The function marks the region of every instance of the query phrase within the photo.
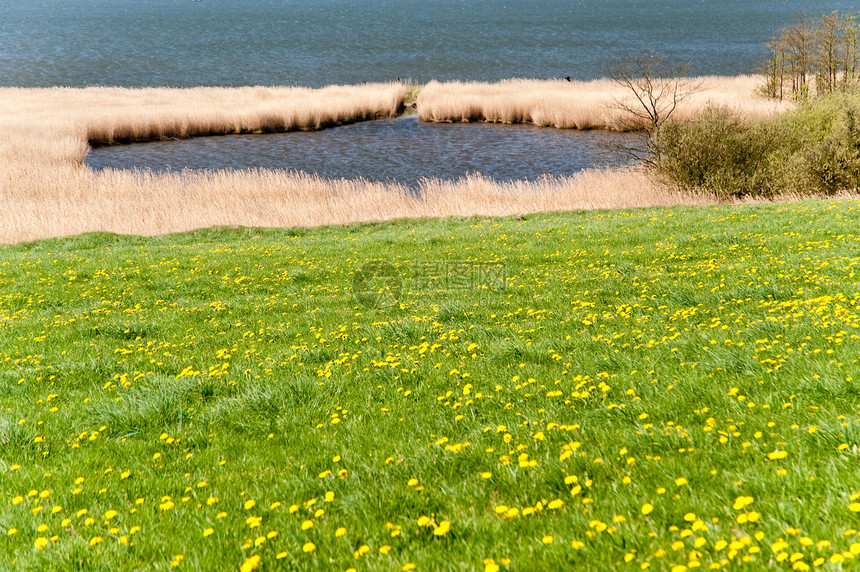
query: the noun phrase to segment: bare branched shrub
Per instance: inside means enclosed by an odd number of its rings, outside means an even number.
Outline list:
[[[643,132],[639,144],[612,143],[611,151],[622,158],[634,160],[654,168],[660,157],[661,146],[655,144],[654,138],[661,126],[675,114],[679,106],[701,90],[703,84],[701,80],[687,77],[689,63],[673,62],[647,51],[612,62],[608,72],[611,79],[624,90],[625,95],[613,99],[612,107],[623,112],[631,121],[631,128]]]
[[[609,70],[609,77],[626,91],[627,96],[614,99],[614,107],[641,121],[648,132],[655,132],[661,124],[670,118],[680,105],[701,89],[701,81],[686,77],[689,71],[689,63],[681,63],[673,62],[651,52],[643,52],[611,63]]]

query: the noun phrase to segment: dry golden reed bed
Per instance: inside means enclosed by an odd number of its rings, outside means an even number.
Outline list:
[[[569,82],[562,80],[542,80],[512,79],[496,83],[462,82],[431,82],[421,90],[417,104],[420,119],[427,121],[484,121],[508,123],[524,123],[561,128],[627,130],[635,127],[630,116],[618,108],[617,102],[635,104],[626,90],[609,79],[584,82]],[[688,118],[709,103],[728,106],[751,119],[762,118],[787,108],[787,102],[768,99],[755,95],[756,88],[763,84],[761,76],[718,77],[714,76],[690,79],[701,88],[677,109],[675,118]]]
[[[248,170],[174,174],[158,174],[111,170],[95,173],[83,164],[89,144],[214,134],[318,128],[342,122],[397,115],[407,90],[399,83],[319,89],[249,87],[245,88],[141,89],[103,88],[0,89],[0,242],[9,243],[95,231],[153,235],[221,225],[268,226],[272,227],[309,226],[427,216],[508,215],[544,211],[703,203],[704,199],[681,196],[664,190],[639,171],[590,171],[568,178],[550,178],[534,183],[500,184],[473,175],[453,184],[428,180],[417,195],[404,187],[359,181],[331,181],[284,171]],[[482,89],[507,95],[484,96],[498,106],[505,97],[522,108],[534,107],[546,85],[547,94],[539,109],[557,119],[536,121],[532,110],[530,120],[542,124],[596,127],[594,120],[583,124],[580,108],[552,95],[557,90],[572,88],[565,82],[525,82],[517,80],[495,84],[430,84],[420,95],[419,110],[424,115],[457,92],[467,100]],[[752,78],[722,79],[726,98],[752,101]],[[584,94],[608,93],[605,81],[574,84]],[[606,113],[605,100],[586,95],[594,118]]]

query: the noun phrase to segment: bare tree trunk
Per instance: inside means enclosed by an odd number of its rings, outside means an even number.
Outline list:
[[[841,25],[841,34],[842,76],[841,87],[842,91],[850,91],[854,85],[857,75],[857,62],[860,55],[860,30],[854,15],[847,15],[842,18]]]
[[[792,76],[792,89],[794,97],[800,99],[807,99],[810,94],[808,76],[813,69],[815,37],[815,30],[814,21],[808,18],[801,20],[782,34],[786,47],[786,53],[789,60]]]
[[[816,95],[821,95],[825,93],[832,93],[836,92],[840,65],[841,28],[838,14],[835,10],[829,15],[822,16],[818,23],[818,27],[814,31],[814,65],[816,72]]]
[[[773,38],[767,45],[769,52],[768,59],[764,62],[760,68],[760,73],[766,77],[766,83],[763,89],[764,96],[772,98],[783,99],[784,95],[784,81],[786,72],[785,67],[786,61],[783,44],[777,38]]]

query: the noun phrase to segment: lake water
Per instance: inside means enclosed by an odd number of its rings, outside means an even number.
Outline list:
[[[612,148],[619,142],[634,146],[640,139],[637,135],[520,126],[481,124],[428,124],[411,117],[364,122],[321,131],[258,135],[236,135],[113,146],[93,149],[87,159],[87,164],[96,169],[108,167],[149,169],[157,171],[179,171],[183,169],[264,168],[299,170],[334,179],[359,178],[376,181],[396,181],[415,188],[421,178],[455,179],[477,172],[497,180],[535,180],[545,174],[563,176],[597,165],[624,163]]]
[[[816,16],[835,10],[852,11],[852,2],[807,0],[318,0],[0,0],[0,86],[88,86],[302,85],[311,87],[404,79],[424,83],[432,79],[493,81],[513,77],[590,79],[603,76],[610,60],[644,49],[691,62],[692,75],[751,73],[765,52],[764,43],[803,12]],[[249,137],[225,137],[95,150],[87,160],[92,167],[139,167],[152,169],[275,167],[317,172],[323,176],[395,180],[411,184],[423,176],[454,178],[476,171],[502,179],[530,179],[543,173],[566,174],[600,163],[607,134],[560,132],[523,127],[422,125],[411,119],[363,124],[321,132]]]
[[[607,60],[645,48],[690,61],[693,74],[739,74],[753,71],[773,33],[794,20],[800,11],[815,16],[835,10],[851,11],[853,0],[468,0],[109,0],[0,0],[0,86],[113,85],[125,86],[286,85],[322,86],[411,78],[417,81],[460,79],[490,81],[513,77],[590,79],[605,75]]]

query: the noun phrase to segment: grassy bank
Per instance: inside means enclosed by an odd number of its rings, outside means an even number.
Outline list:
[[[83,163],[90,144],[218,134],[314,129],[351,121],[396,115],[407,97],[414,98],[414,86],[395,84],[321,88],[262,88],[129,89],[109,88],[0,89],[0,178],[0,242],[7,243],[95,231],[154,235],[219,225],[278,226],[308,226],[410,217],[457,215],[502,215],[543,211],[698,203],[702,200],[669,192],[638,172],[589,172],[578,176],[510,186],[472,177],[453,184],[428,181],[417,196],[398,186],[351,181],[330,182],[284,172],[252,170],[199,174],[157,175],[118,171],[91,172]],[[481,84],[429,84],[418,94],[418,109],[424,119],[462,119],[462,101],[480,99],[488,105],[513,105],[522,119],[561,126],[599,126],[580,122],[580,113],[600,117],[616,94],[602,82],[583,84],[514,81],[492,86]],[[712,88],[749,105],[754,82],[749,78],[723,79]],[[539,122],[529,106],[539,100],[541,112],[556,118]],[[453,100],[460,115],[443,115],[439,104]],[[490,120],[513,120],[510,115],[489,115]],[[557,96],[562,87],[567,95]]]
[[[253,569],[454,570],[667,569],[853,567],[860,552],[860,478],[856,469],[860,444],[858,261],[860,210],[856,201],[811,201],[791,204],[607,211],[495,219],[412,221],[307,230],[212,230],[152,239],[95,234],[0,248],[0,535],[0,566],[22,569]],[[374,258],[387,260],[404,280],[398,303],[367,309],[352,296],[357,269]]]

